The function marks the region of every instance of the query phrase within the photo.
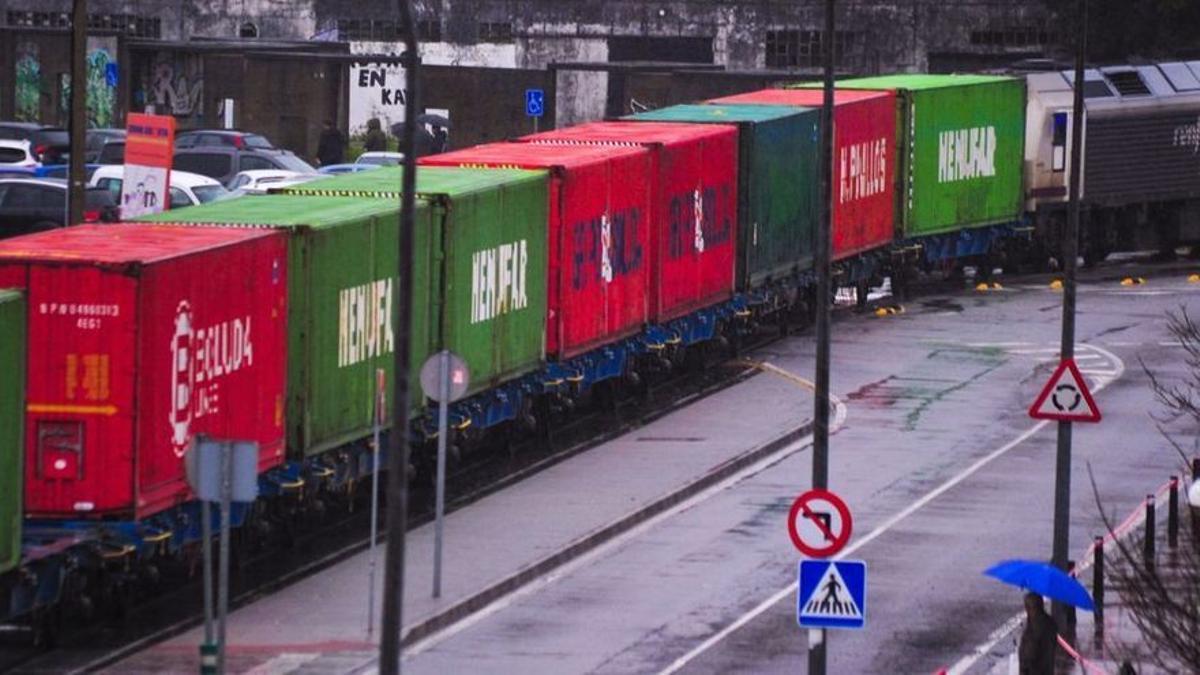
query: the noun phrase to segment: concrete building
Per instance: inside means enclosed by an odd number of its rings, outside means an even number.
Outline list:
[[[729,70],[802,69],[818,65],[824,4],[820,0],[776,1],[679,0],[668,2],[625,0],[418,0],[419,31],[431,60],[498,67],[542,68],[555,61],[678,61],[721,65]],[[1059,37],[1048,22],[1047,0],[882,0],[839,3],[838,66],[858,72],[943,70],[976,68],[1041,53]],[[92,26],[140,37],[175,41],[195,38],[293,40],[324,39],[357,42],[391,41],[397,34],[391,0],[171,0],[91,0]],[[63,0],[3,0],[3,24],[12,27],[66,27],[70,3]]]
[[[746,90],[814,75],[820,66],[824,3],[819,0],[678,0],[671,2],[631,0],[417,0],[422,62],[432,66],[471,66],[476,72],[436,72],[422,95],[422,108],[453,117],[459,142],[490,140],[533,130],[524,125],[523,87],[542,87],[549,98],[544,126],[561,126],[649,107]],[[325,116],[338,120],[350,133],[362,132],[369,117],[398,122],[403,111],[403,70],[396,61],[399,35],[390,0],[89,0],[88,111],[90,126],[122,125],[125,111],[170,111],[184,128],[216,123],[224,100],[237,102],[237,124],[254,124],[298,148],[313,145]],[[1053,53],[1060,38],[1051,25],[1046,0],[865,0],[838,3],[837,67],[843,73],[978,71]],[[65,124],[69,62],[70,0],[0,0],[0,118]]]

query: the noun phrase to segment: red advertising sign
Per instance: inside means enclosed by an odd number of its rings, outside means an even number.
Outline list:
[[[122,185],[121,206],[122,219],[161,212],[166,208],[169,190],[169,179],[173,156],[175,129],[174,117],[132,113],[127,116],[127,132],[125,156],[125,172]]]

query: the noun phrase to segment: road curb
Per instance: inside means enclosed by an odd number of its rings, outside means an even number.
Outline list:
[[[401,643],[408,646],[425,639],[527,585],[536,579],[580,557],[653,517],[658,515],[811,433],[812,422],[808,421],[774,439],[723,462],[689,483],[655,500],[633,512],[571,543],[554,553],[462,600],[435,615],[416,623],[406,630]]]

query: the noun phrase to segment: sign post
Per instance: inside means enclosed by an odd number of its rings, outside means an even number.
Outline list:
[[[539,119],[544,116],[544,90],[540,89],[527,89],[525,92],[525,97],[526,115],[533,118],[534,129],[534,133],[538,132]]]
[[[186,455],[185,466],[189,485],[202,504],[205,577],[204,598],[206,622],[205,631],[205,642],[200,649],[202,668],[206,672],[225,673],[226,632],[229,592],[230,535],[232,520],[232,506],[234,502],[244,503],[253,502],[257,497],[257,473],[259,449],[257,443],[251,442],[214,440],[203,436],[196,436]],[[211,513],[208,502],[220,501],[221,519],[219,537],[220,545],[218,567],[217,612],[215,645],[212,624]]]
[[[370,533],[368,616],[368,637],[372,636],[374,623],[374,606],[377,551],[379,480],[381,469],[379,461],[380,452],[381,430],[386,408],[386,372],[382,369],[376,369],[376,388],[374,404],[374,420],[372,454],[371,518]]]
[[[422,367],[420,377],[423,390],[428,397],[439,403],[438,423],[438,438],[435,501],[435,540],[433,582],[433,597],[438,598],[441,594],[441,582],[444,520],[445,478],[448,425],[448,404],[464,396],[469,386],[469,370],[462,358],[446,349],[430,357]]]
[[[813,300],[815,319],[816,353],[815,358],[812,478],[811,487],[822,490],[828,487],[830,351],[830,323],[832,227],[833,192],[833,143],[835,27],[834,0],[825,0],[825,24],[822,42],[823,50],[823,100],[821,120],[820,155],[820,217],[817,227],[814,266],[817,277],[816,291]],[[824,629],[809,630],[808,675],[826,675],[826,643]]]
[[[1060,351],[1063,361],[1072,361],[1074,357],[1076,299],[1076,275],[1080,218],[1080,191],[1084,114],[1084,69],[1087,45],[1087,0],[1078,0],[1077,38],[1073,93],[1073,107],[1069,185],[1069,212],[1063,247],[1064,282],[1063,287],[1062,330]],[[1066,572],[1069,557],[1070,491],[1072,429],[1070,421],[1060,420],[1058,425],[1055,484],[1055,503],[1052,554],[1053,565]],[[1066,607],[1059,601],[1052,604],[1052,613],[1060,626],[1065,625]]]
[[[176,126],[174,117],[131,113],[127,117],[127,136],[125,156],[125,168],[121,191],[120,213],[123,219],[163,212],[169,203],[169,180],[173,159],[173,151]]]

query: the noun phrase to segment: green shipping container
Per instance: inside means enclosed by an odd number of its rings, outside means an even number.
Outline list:
[[[915,237],[1018,220],[1022,212],[1022,182],[1024,139],[1025,88],[1023,80],[999,76],[918,74],[885,76],[838,81],[838,88],[897,91],[898,219],[906,236]]]
[[[486,389],[536,369],[544,359],[545,343],[549,176],[545,171],[421,166],[417,169],[416,186],[419,199],[431,207],[431,229],[439,233],[432,244],[444,252],[446,306],[442,312],[439,335],[431,337],[435,352],[442,344],[464,358],[470,368],[471,394]],[[281,190],[281,195],[373,198],[392,201],[398,209],[403,167],[385,167],[306,183]],[[427,296],[431,304],[438,302],[437,294]]]
[[[376,369],[386,371],[391,398],[395,296],[399,223],[398,200],[307,195],[265,195],[217,202],[148,217],[146,221],[287,228],[293,230],[289,254],[289,446],[293,453],[315,454],[370,434]],[[544,175],[521,171],[484,172],[454,169],[471,174],[452,177],[456,190],[416,200],[413,277],[414,288],[410,385],[416,410],[421,399],[418,376],[420,365],[443,345],[465,357],[471,369],[473,393],[536,368],[541,361],[545,315],[545,252],[546,192]],[[483,280],[473,279],[473,263],[483,265]]]
[[[737,269],[737,289],[746,290],[797,271],[811,269],[814,250],[820,177],[817,162],[821,111],[812,108],[751,105],[677,105],[627,117],[633,120],[644,121],[733,124],[739,128],[738,194],[740,198],[738,218],[739,230]]]
[[[8,572],[19,564],[21,553],[21,539],[24,438],[23,431],[24,410],[25,362],[24,354],[26,317],[23,296],[14,292],[0,290],[0,573]]]

